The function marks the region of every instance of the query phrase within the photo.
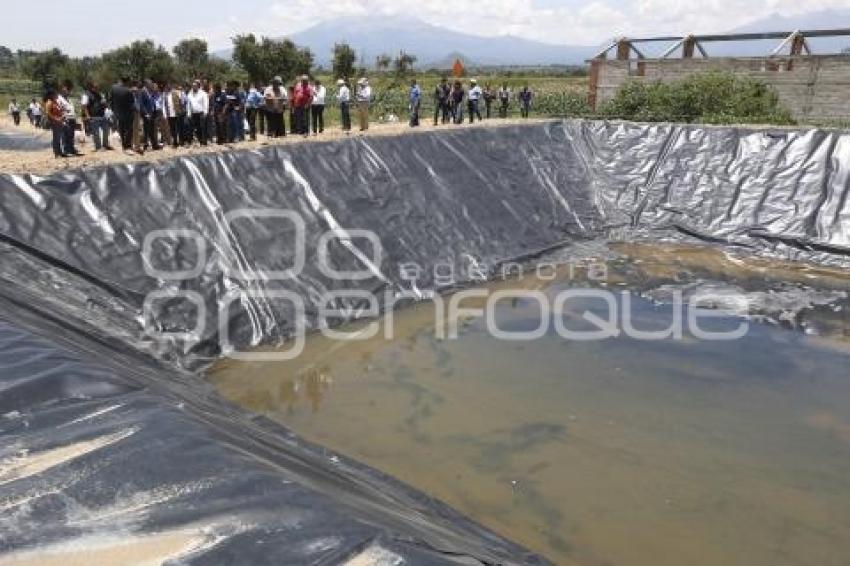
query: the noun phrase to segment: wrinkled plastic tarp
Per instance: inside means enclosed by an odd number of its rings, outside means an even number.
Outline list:
[[[474,267],[484,269],[579,239],[611,237],[698,238],[797,258],[847,265],[850,252],[850,134],[839,131],[758,130],[564,121],[542,124],[348,140],[192,156],[163,162],[123,165],[37,177],[10,174],[0,177],[0,230],[9,295],[45,283],[50,310],[157,357],[192,368],[220,356],[222,343],[238,349],[290,336],[299,321],[289,299],[274,297],[274,291],[289,290],[306,301],[306,331],[316,326],[317,299],[330,289],[411,289],[401,266],[415,264],[421,268],[415,289],[433,288],[435,265],[461,279]],[[380,239],[381,259],[364,238],[333,239],[328,247],[333,267],[367,273],[364,280],[334,280],[318,269],[318,240],[330,229],[371,230]],[[147,328],[170,333],[201,329],[199,342],[175,341],[167,347],[141,330],[142,306],[152,291],[175,294],[198,293],[205,308],[206,320],[198,320],[198,309],[187,298],[151,300]],[[266,280],[262,271],[284,271],[297,263],[295,224],[286,218],[249,216],[257,211],[291,211],[304,222],[304,268],[293,279]],[[183,236],[153,238],[145,263],[142,252],[146,237],[160,230],[186,231]],[[176,272],[197,269],[197,275],[180,281],[165,279]],[[363,306],[351,299],[340,306]]]

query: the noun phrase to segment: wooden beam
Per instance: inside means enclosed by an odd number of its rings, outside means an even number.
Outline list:
[[[674,52],[682,45],[686,38],[681,38],[677,40],[677,41],[661,54],[659,58],[663,59],[668,57]]]

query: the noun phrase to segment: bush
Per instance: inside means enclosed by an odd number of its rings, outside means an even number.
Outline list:
[[[706,73],[693,75],[677,82],[648,82],[632,81],[625,84],[614,97],[600,108],[600,112],[604,117],[643,121],[696,122],[720,124],[747,123],[794,124],[790,113],[779,104],[778,96],[773,88],[760,81],[727,73]]]
[[[586,94],[573,91],[562,91],[560,92],[546,92],[536,93],[533,102],[533,109],[539,114],[550,116],[583,116],[591,113]]]

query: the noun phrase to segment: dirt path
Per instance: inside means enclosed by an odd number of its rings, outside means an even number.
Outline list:
[[[424,122],[419,128],[411,128],[404,122],[396,123],[372,124],[366,133],[353,132],[348,136],[338,127],[328,128],[320,135],[307,138],[289,134],[285,138],[269,139],[261,135],[256,142],[248,141],[230,145],[218,145],[212,144],[205,147],[197,146],[175,149],[168,147],[158,151],[149,151],[142,155],[127,155],[119,150],[94,152],[90,137],[83,143],[78,143],[78,149],[85,154],[81,157],[61,159],[54,158],[50,149],[33,151],[0,150],[0,173],[29,173],[42,175],[60,171],[101,166],[114,163],[136,163],[148,161],[155,161],[194,154],[259,148],[270,145],[310,143],[350,137],[364,136],[414,135],[421,132],[465,128],[490,128],[521,123],[549,121],[540,119],[519,120],[515,119],[492,119],[474,124],[432,126],[431,122]],[[0,130],[8,130],[14,127],[6,117],[0,120]],[[114,133],[112,143],[113,147],[120,147],[117,137]],[[30,131],[28,124],[14,129],[18,131]],[[35,135],[47,135],[44,131]],[[78,140],[82,140],[82,136],[78,134]]]

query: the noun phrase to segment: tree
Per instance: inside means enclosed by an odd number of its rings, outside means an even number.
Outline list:
[[[393,62],[396,73],[399,76],[405,76],[416,61],[417,57],[400,50],[398,57]]]
[[[23,60],[23,66],[24,74],[34,81],[37,81],[43,84],[56,83],[60,80],[60,71],[65,67],[70,58],[57,48],[53,49],[29,55]]]
[[[102,64],[100,58],[96,57],[87,56],[80,58],[71,58],[65,66],[60,70],[58,79],[61,81],[69,81],[78,86],[83,86],[96,77]]]
[[[14,69],[16,65],[16,60],[14,54],[11,49],[4,46],[0,46],[0,69],[6,71]]]
[[[375,67],[379,71],[384,71],[388,69],[392,61],[390,55],[382,54],[376,57]]]
[[[334,78],[348,78],[354,76],[355,64],[357,57],[356,52],[347,43],[337,43],[333,49],[333,74]]]
[[[234,49],[233,58],[240,68],[245,71],[252,82],[259,83],[267,83],[275,76],[279,75],[287,82],[298,74],[308,74],[313,64],[313,55],[309,49],[300,49],[290,39],[276,40],[264,37],[258,42],[256,37],[252,34],[238,36],[233,38]]]
[[[121,77],[126,77],[139,80],[150,78],[155,81],[172,81],[175,77],[175,70],[174,63],[170,54],[163,46],[156,46],[152,40],[136,41],[129,45],[120,47],[104,54],[102,60],[101,81],[106,83],[114,81]]]
[[[182,40],[173,48],[173,52],[178,73],[183,78],[193,79],[201,77],[207,78],[210,70],[210,59],[208,51],[208,45],[205,40],[196,38],[192,38]]]

